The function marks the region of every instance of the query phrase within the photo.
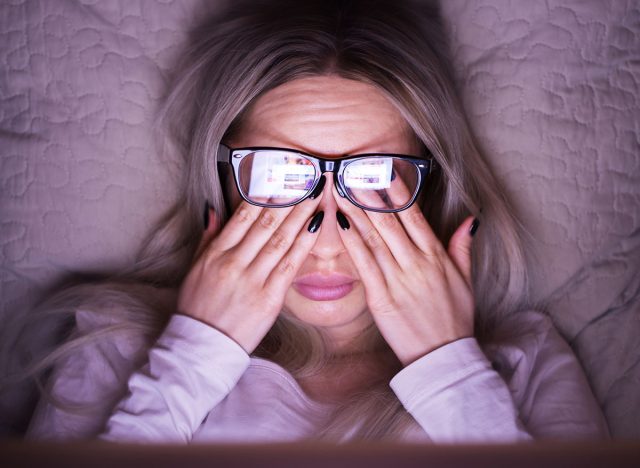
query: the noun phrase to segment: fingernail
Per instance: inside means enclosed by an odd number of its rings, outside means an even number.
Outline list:
[[[311,220],[308,226],[308,231],[311,233],[315,233],[319,228],[322,222],[324,215],[324,211],[319,211],[321,212],[316,213]]]
[[[326,182],[326,178],[325,175],[322,175],[319,180],[318,184],[310,196],[311,199],[314,199],[318,197],[322,191],[324,187]]]
[[[396,174],[392,167],[390,179],[392,181],[394,181],[396,177]]]
[[[209,211],[210,207],[208,200],[206,202],[205,200],[204,216],[203,214],[204,220],[204,227],[205,231],[208,227],[210,222],[210,215]]]
[[[480,222],[478,218],[474,218],[474,219],[471,225],[470,230],[469,232],[472,237],[475,235],[478,228],[480,224]]]
[[[350,228],[350,224],[348,220],[344,214],[340,211],[336,211],[336,215],[339,226],[344,230],[348,230]]]

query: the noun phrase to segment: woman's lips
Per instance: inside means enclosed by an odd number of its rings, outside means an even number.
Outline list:
[[[294,289],[303,296],[314,301],[326,301],[337,300],[349,294],[353,289],[354,279],[348,276],[340,274],[333,274],[325,275],[314,273],[298,278],[293,284]]]

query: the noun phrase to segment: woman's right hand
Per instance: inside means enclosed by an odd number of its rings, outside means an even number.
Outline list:
[[[308,227],[321,199],[322,193],[314,199],[310,198],[293,207],[272,209],[257,207],[243,201],[218,235],[219,225],[215,212],[209,209],[211,222],[205,231],[191,268],[179,290],[177,312],[190,316],[214,327],[234,340],[249,354],[254,350],[272,326],[282,308],[285,295],[296,275],[316,241],[318,232],[310,233]]]

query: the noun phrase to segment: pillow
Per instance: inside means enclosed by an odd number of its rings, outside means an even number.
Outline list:
[[[197,1],[79,1],[42,0],[3,2],[0,18],[0,62],[3,72],[0,90],[2,167],[2,249],[4,266],[2,277],[2,313],[18,313],[28,307],[41,291],[68,271],[116,270],[131,262],[140,243],[150,228],[175,200],[179,165],[159,153],[153,144],[152,129],[156,107],[166,90],[168,67],[181,48],[196,8]]]
[[[639,436],[640,427],[633,424],[640,415],[640,356],[638,311],[640,250],[638,202],[640,182],[638,135],[638,61],[640,57],[640,5],[631,1],[558,1],[450,0],[442,3],[443,15],[451,35],[453,57],[458,83],[473,129],[531,237],[538,262],[533,269],[532,299],[544,306],[579,355],[615,435]],[[154,148],[152,128],[155,110],[166,88],[169,69],[206,2],[159,0],[80,0],[14,0],[0,4],[0,73],[1,222],[2,274],[0,278],[0,319],[24,312],[48,288],[69,272],[116,270],[131,262],[144,235],[175,200],[180,163]]]
[[[14,0],[0,3],[0,145],[2,151],[0,244],[3,262],[0,284],[0,318],[2,322],[31,308],[40,297],[69,273],[117,270],[132,262],[140,244],[149,230],[175,201],[180,162],[159,153],[153,143],[153,127],[156,107],[166,90],[170,64],[181,50],[189,27],[201,6],[197,0],[175,1],[86,0],[71,2],[63,0]],[[20,432],[24,427],[28,393],[18,388],[0,399],[0,432]]]
[[[617,436],[640,436],[640,340],[640,191],[639,96],[640,30],[640,4],[628,1],[591,1],[573,0],[538,2],[500,0],[456,1],[441,2],[451,35],[455,68],[472,127],[528,231],[537,260],[533,271],[532,300],[543,305],[579,356],[608,419],[612,433]]]

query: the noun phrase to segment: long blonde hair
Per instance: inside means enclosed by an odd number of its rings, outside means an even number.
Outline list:
[[[175,295],[160,305],[149,291],[156,287],[175,292],[185,276],[202,232],[202,212],[206,199],[224,219],[225,209],[216,162],[217,145],[243,126],[243,113],[259,95],[284,83],[302,77],[332,74],[373,84],[395,104],[424,146],[434,155],[440,170],[430,177],[424,198],[424,214],[445,245],[452,232],[470,212],[483,220],[473,245],[473,285],[477,310],[477,337],[487,339],[495,322],[525,305],[527,286],[524,251],[517,224],[497,183],[477,149],[458,99],[447,59],[446,44],[436,8],[432,4],[367,0],[339,1],[256,0],[239,2],[197,27],[158,119],[170,140],[168,147],[184,156],[184,175],[180,199],[158,228],[154,229],[131,268],[105,280],[71,286],[39,307],[40,313],[58,317],[73,315],[79,306],[100,311],[99,297],[108,297],[112,306],[106,309],[121,315],[109,331],[115,333],[135,329],[148,345],[159,334],[175,304]],[[320,438],[376,438],[398,436],[412,421],[388,387],[389,375],[398,369],[390,369],[372,389],[342,405],[318,432]],[[280,363],[297,377],[316,373],[328,359],[320,331],[281,317],[255,353]],[[46,358],[36,360],[31,373],[51,367],[79,347],[91,342],[90,335],[71,339]]]

